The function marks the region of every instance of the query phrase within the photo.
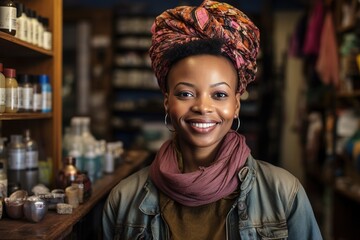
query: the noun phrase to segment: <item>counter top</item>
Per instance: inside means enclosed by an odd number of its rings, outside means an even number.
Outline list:
[[[77,208],[73,209],[73,213],[69,215],[62,215],[58,214],[53,210],[49,210],[44,219],[38,223],[32,223],[25,220],[26,219],[17,220],[6,218],[0,219],[0,239],[24,239],[28,240],[33,239],[60,239],[64,238],[70,234],[74,225],[86,215],[96,204],[98,202],[105,197],[118,182],[129,175],[142,167],[149,155],[149,153],[145,151],[130,151],[125,154],[124,160],[116,169],[114,173],[105,175],[100,179],[95,182],[92,186],[92,195],[88,200]]]

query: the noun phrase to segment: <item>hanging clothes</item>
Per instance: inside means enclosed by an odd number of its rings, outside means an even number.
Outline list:
[[[316,69],[323,83],[328,84],[332,84],[337,88],[339,84],[339,69],[338,48],[336,39],[335,26],[334,28],[333,17],[331,11],[328,11],[325,16],[323,28],[321,32],[319,55],[316,64]]]
[[[304,46],[303,51],[304,55],[317,55],[319,51],[321,30],[323,25],[324,15],[324,7],[322,1],[323,0],[318,0],[315,5],[308,21],[307,32],[306,31]]]

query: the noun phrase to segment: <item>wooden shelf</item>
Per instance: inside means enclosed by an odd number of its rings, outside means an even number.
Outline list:
[[[79,206],[78,208],[74,209],[72,214],[68,215],[60,215],[53,211],[49,210],[44,219],[38,223],[32,223],[23,219],[17,220],[5,218],[0,221],[0,239],[28,239],[26,240],[35,239],[62,239],[67,237],[72,231],[75,224],[79,222],[82,218],[86,216],[99,201],[106,197],[114,186],[121,180],[142,167],[147,161],[150,153],[146,151],[128,151],[123,162],[119,165],[113,174],[104,175],[104,176],[92,185],[92,194],[89,200]]]
[[[50,118],[52,117],[52,113],[1,113],[0,116],[0,120],[23,120],[40,119],[45,119]]]
[[[3,57],[34,57],[38,56],[49,57],[53,56],[53,52],[39,47],[21,40],[9,34],[2,32],[0,32],[0,46],[2,47],[3,51],[1,51],[2,58]]]

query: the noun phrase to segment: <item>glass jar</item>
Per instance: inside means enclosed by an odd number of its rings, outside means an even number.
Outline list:
[[[73,157],[65,157],[63,161],[63,167],[59,172],[57,179],[57,184],[58,188],[64,189],[69,186],[75,181],[77,176],[79,173],[79,172],[75,165],[76,165],[76,159]]]
[[[16,29],[17,13],[17,9],[15,4],[14,1],[10,0],[0,0],[0,31],[7,33],[13,36],[17,35],[16,34]]]

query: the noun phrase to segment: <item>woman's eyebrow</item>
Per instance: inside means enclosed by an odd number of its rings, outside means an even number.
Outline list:
[[[221,82],[213,84],[209,87],[213,87],[211,88],[219,86],[220,85],[226,85],[230,88],[231,88],[229,84],[225,82]]]

